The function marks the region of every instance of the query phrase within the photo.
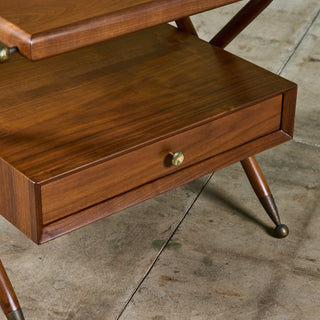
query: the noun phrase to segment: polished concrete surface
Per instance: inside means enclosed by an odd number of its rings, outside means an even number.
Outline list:
[[[0,222],[0,255],[18,295],[27,320],[206,320],[260,319],[275,320],[315,320],[320,318],[320,210],[318,205],[320,196],[320,85],[320,2],[316,0],[277,0],[226,49],[242,57],[298,83],[299,89],[295,135],[294,140],[261,154],[257,157],[275,197],[282,219],[290,228],[290,235],[285,239],[279,240],[271,237],[272,223],[262,209],[239,163],[143,203],[44,245],[36,246],[1,217]],[[208,39],[242,6],[243,2],[192,17],[202,38]],[[6,319],[1,313],[0,320]]]

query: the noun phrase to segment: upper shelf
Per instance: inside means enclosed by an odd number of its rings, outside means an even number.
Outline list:
[[[241,0],[121,0],[93,0],[89,1],[79,0],[1,0],[0,23],[0,42],[10,47],[17,47],[21,54],[32,60],[37,60],[70,51],[129,33],[164,23]]]

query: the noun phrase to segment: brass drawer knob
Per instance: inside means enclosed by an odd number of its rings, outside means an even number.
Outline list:
[[[2,44],[0,44],[0,63],[7,61],[9,59],[10,53],[9,48],[5,46]]]
[[[11,54],[17,51],[17,49],[18,48],[14,47],[9,48],[1,43],[0,44],[0,63],[2,63],[8,60]]]
[[[183,152],[180,151],[175,153],[170,153],[171,157],[172,157],[171,160],[171,164],[174,166],[179,166],[183,163],[184,159],[184,155]]]

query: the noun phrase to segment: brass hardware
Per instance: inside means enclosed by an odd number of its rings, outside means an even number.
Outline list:
[[[170,152],[169,154],[170,154],[172,158],[171,159],[171,164],[174,166],[179,166],[183,163],[184,159],[184,155],[181,151],[179,152],[174,153]]]
[[[259,199],[262,205],[276,226],[275,230],[274,228],[274,233],[275,237],[280,238],[284,238],[289,234],[289,230],[287,226],[285,224],[281,224],[281,223],[278,211],[273,197],[272,194],[271,194]]]
[[[274,230],[274,233],[275,237],[280,238],[284,238],[289,234],[289,230],[287,226],[284,224],[279,224],[279,226],[278,224]]]
[[[8,60],[10,55],[10,51],[8,47],[7,47],[2,44],[0,44],[0,63],[2,63]]]
[[[13,311],[5,316],[8,318],[6,319],[11,320],[23,320],[25,319],[21,309],[16,309],[18,310]]]
[[[17,51],[17,48],[15,47],[9,48],[6,46],[0,43],[0,63],[2,63],[8,60],[11,54]]]

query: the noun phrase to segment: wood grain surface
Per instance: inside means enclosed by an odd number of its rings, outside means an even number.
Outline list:
[[[75,214],[70,215],[66,217],[44,226],[40,243],[44,243],[54,239],[67,233],[78,229],[98,220],[125,209],[138,203],[175,188],[208,174],[223,168],[227,166],[282,143],[283,143],[293,138],[280,130],[254,140],[191,166],[159,179],[152,181],[127,192],[80,211]]]
[[[235,2],[240,0],[152,0],[119,0],[115,1],[105,0],[93,0],[89,1],[79,0],[70,0],[66,1],[58,0],[1,0],[0,23],[0,41],[9,46],[17,46],[22,54],[32,60],[36,60],[73,50],[139,30],[164,23],[204,11]]]
[[[282,102],[282,94],[253,106],[245,108],[211,122],[144,147],[97,165],[44,185],[41,189],[42,203],[43,223],[47,224],[84,208],[95,204],[166,175],[204,160],[213,156],[280,129]],[[185,160],[178,168],[170,165],[168,158],[169,152],[176,152],[181,150],[185,156]]]
[[[254,65],[168,25],[163,25],[63,55],[33,63],[15,54],[9,62],[0,66],[5,75],[0,82],[1,93],[0,110],[0,172],[3,183],[0,195],[1,213],[24,233],[38,243],[56,237],[60,231],[53,231],[50,237],[50,226],[71,213],[72,221],[70,230],[114,212],[116,207],[109,212],[95,211],[94,206],[116,198],[120,209],[168,189],[170,180],[172,187],[207,172],[199,163],[214,163],[214,170],[236,161],[243,160],[243,155],[249,156],[291,138],[296,90],[295,84]],[[187,155],[185,164],[179,169],[164,166],[165,153],[183,151]],[[146,185],[153,191],[134,200],[127,194]],[[85,209],[97,213],[98,217],[79,214]],[[189,169],[190,175],[179,179],[179,172]],[[67,232],[68,218],[62,232]],[[259,139],[261,146],[254,145]]]
[[[0,214],[35,242],[39,241],[42,223],[41,214],[40,216],[39,188],[31,181],[12,166],[0,158]]]
[[[209,44],[178,31],[171,26],[162,26],[74,52],[35,63],[31,63],[18,56],[14,56],[11,62],[1,66],[3,73],[7,75],[1,79],[0,130],[1,157],[34,182],[41,183],[125,153],[163,138],[175,135],[182,130],[197,126],[240,108],[260,102],[296,85],[220,49],[213,49]]]

